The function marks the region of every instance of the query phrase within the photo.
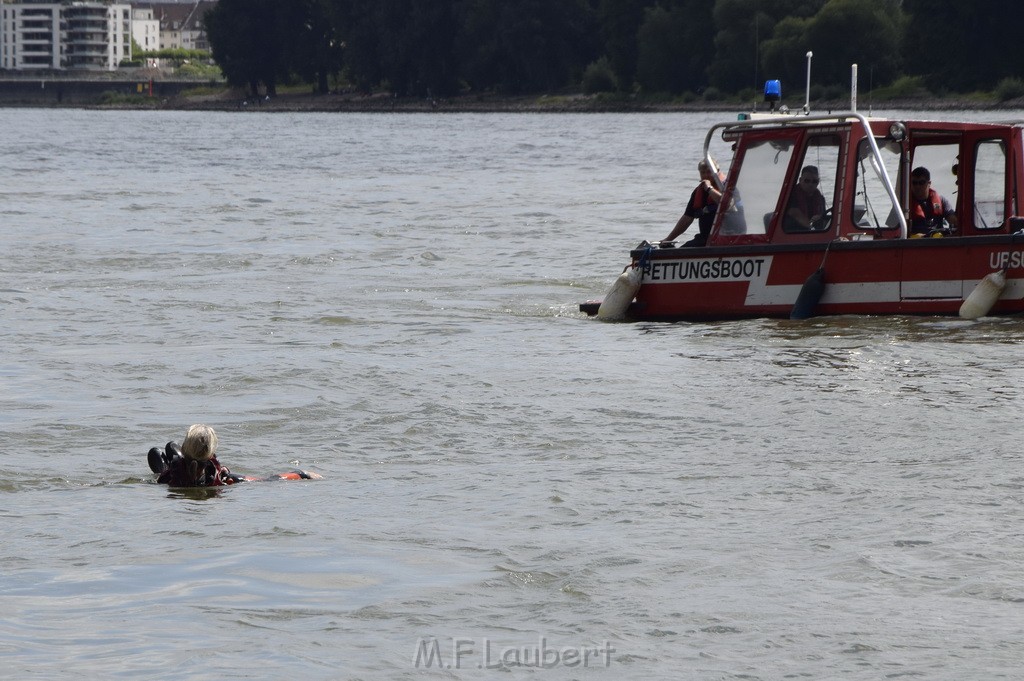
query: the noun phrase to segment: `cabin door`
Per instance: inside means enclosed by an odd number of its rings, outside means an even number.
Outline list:
[[[965,155],[968,161],[960,172],[960,163],[956,167],[959,187],[962,193],[957,208],[966,235],[1004,233],[1009,230],[1008,217],[1017,214],[1016,198],[1012,188],[1007,141],[991,135],[980,134],[965,137]]]

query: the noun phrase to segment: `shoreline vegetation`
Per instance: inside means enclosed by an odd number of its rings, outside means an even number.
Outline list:
[[[167,95],[149,95],[133,81],[126,82],[129,87],[119,87],[110,81],[105,81],[111,88],[86,98],[21,97],[0,92],[0,108],[59,108],[137,110],[305,112],[397,113],[601,113],[690,112],[713,112],[768,111],[768,105],[751,97],[743,101],[737,96],[717,98],[713,101],[693,95],[681,98],[607,93],[590,94],[574,93],[521,95],[467,94],[444,98],[398,97],[384,91],[370,94],[350,92],[320,94],[301,89],[279,91],[275,96],[254,98],[239,89],[217,84],[207,84]],[[993,94],[934,96],[924,92],[892,97],[860,93],[857,110],[866,114],[874,110],[946,111],[965,110],[1024,110],[1024,97],[1001,100]],[[850,100],[818,100],[811,97],[811,113],[850,110]],[[802,100],[787,105],[794,111],[803,108]]]
[[[734,112],[747,111],[768,111],[768,105],[761,101],[730,99],[715,101],[684,101],[655,97],[599,94],[595,95],[573,94],[504,96],[496,94],[475,95],[469,94],[446,98],[396,97],[388,93],[362,94],[331,94],[285,93],[269,98],[255,99],[227,90],[216,94],[184,94],[147,105],[134,102],[107,102],[89,108],[153,108],[166,110],[300,112],[401,113],[581,113]],[[860,97],[857,109],[864,114],[872,110],[951,111],[962,110],[1024,110],[1024,99],[999,102],[960,97],[937,97],[873,100]],[[812,114],[850,110],[850,100],[812,101],[810,106]],[[802,101],[788,107],[795,112],[803,107]]]

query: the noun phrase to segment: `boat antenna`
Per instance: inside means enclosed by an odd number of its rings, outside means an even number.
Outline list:
[[[857,112],[857,98],[858,94],[857,90],[858,84],[858,65],[855,63],[851,65],[851,112]]]
[[[758,76],[759,37],[759,16],[755,14],[755,44],[753,69],[754,81],[754,88],[755,96],[753,108],[756,112],[757,104],[756,94],[759,83]]]
[[[810,109],[809,105],[810,97],[810,86],[811,66],[811,62],[813,55],[813,51],[809,51],[806,53],[807,65],[807,71],[806,88],[805,103],[803,107],[803,112],[805,115],[809,114]]]
[[[873,108],[873,71],[874,67],[873,63],[869,69],[869,116],[871,116]]]

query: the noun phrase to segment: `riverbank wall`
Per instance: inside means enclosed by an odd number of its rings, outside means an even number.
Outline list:
[[[179,98],[184,92],[207,84],[191,81],[132,79],[122,80],[100,79],[69,79],[44,77],[37,79],[22,78],[10,79],[0,78],[0,106],[14,107],[19,106],[88,106],[100,104],[111,94],[121,97],[138,97],[143,104],[145,98],[152,97],[159,101]],[[223,87],[217,83],[212,83],[213,87]]]

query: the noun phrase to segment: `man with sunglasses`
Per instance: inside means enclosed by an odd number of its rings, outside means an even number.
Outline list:
[[[927,168],[922,166],[914,169],[911,173],[911,196],[908,225],[911,238],[918,238],[932,234],[943,234],[945,221],[953,231],[958,227],[958,220],[954,209],[948,200],[931,188],[930,173]]]
[[[786,225],[787,229],[806,230],[812,230],[823,224],[822,221],[826,212],[826,201],[819,189],[819,172],[817,167],[813,165],[806,165],[801,171],[797,187],[792,193],[786,215]]]

